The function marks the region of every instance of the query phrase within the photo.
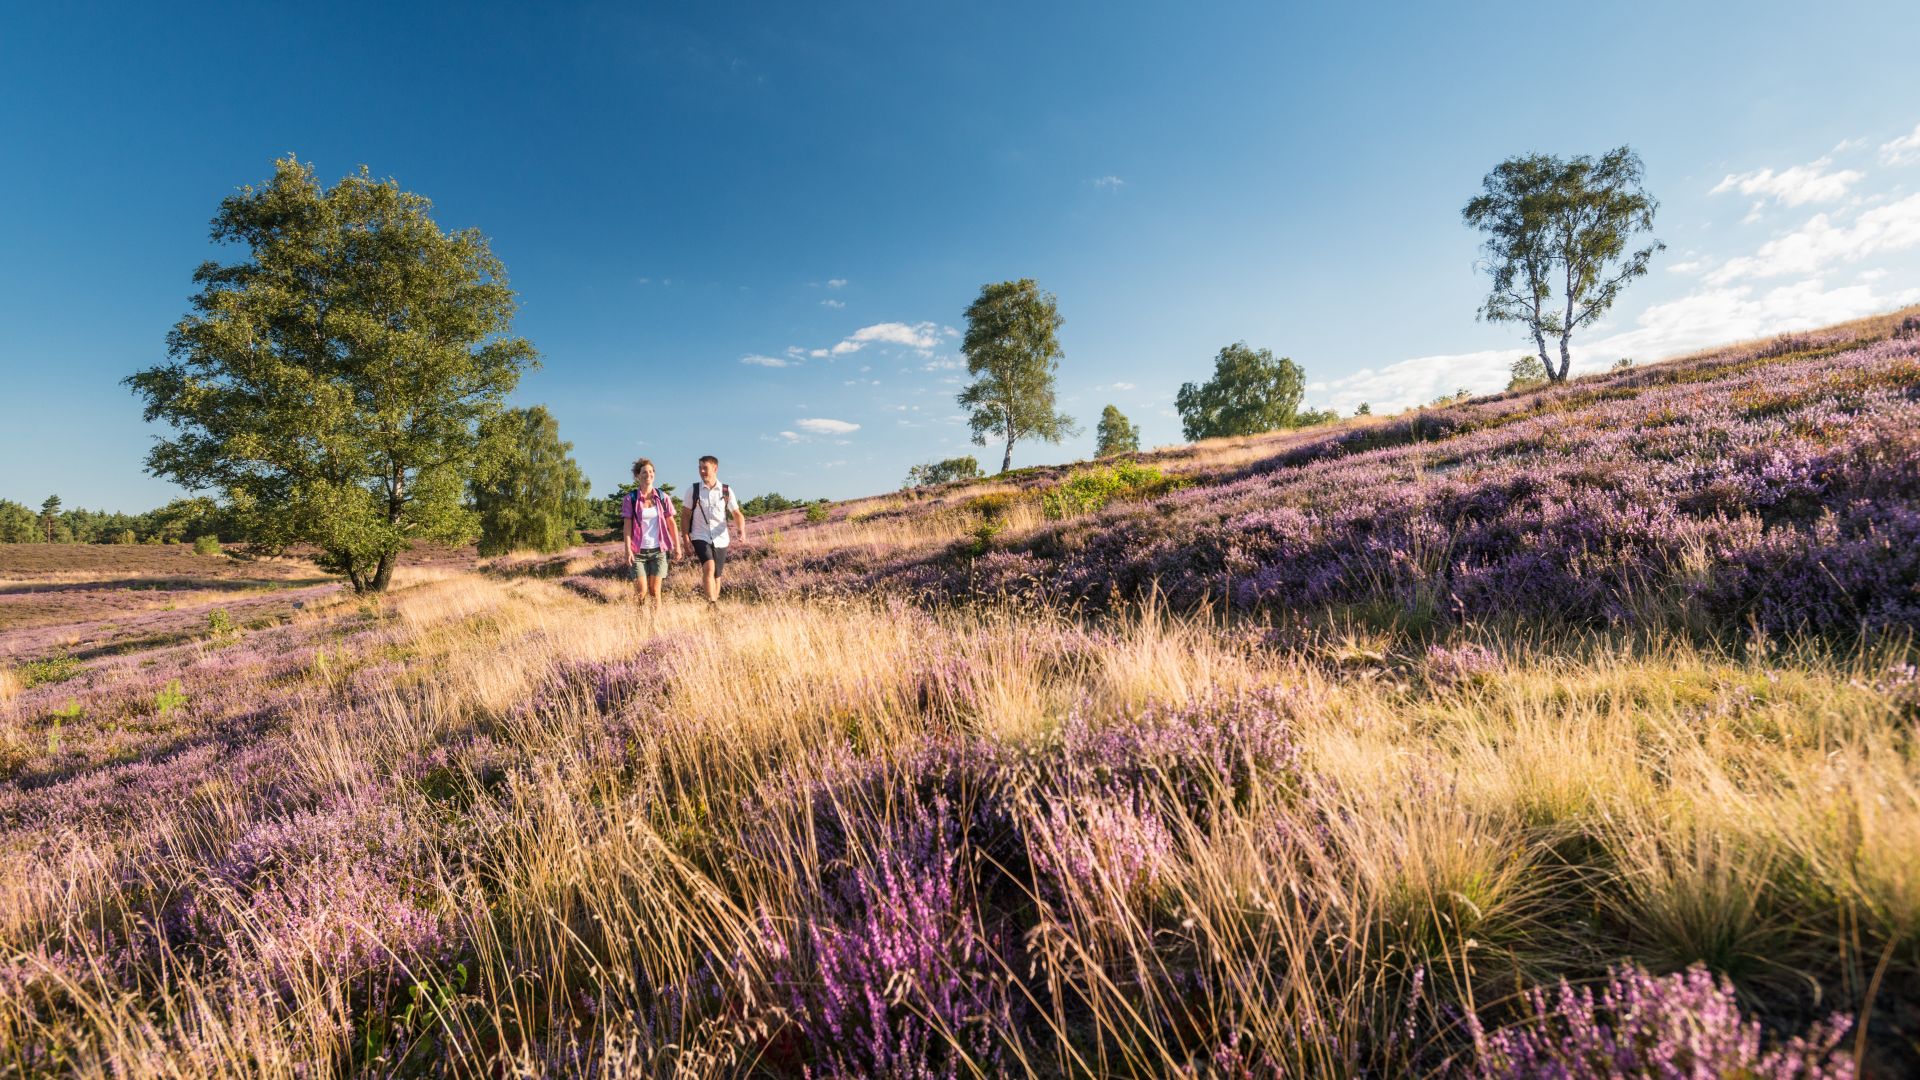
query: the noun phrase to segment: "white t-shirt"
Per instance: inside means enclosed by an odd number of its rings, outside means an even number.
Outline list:
[[[631,548],[636,551],[662,548],[662,525],[658,499],[650,498],[640,503],[640,520],[632,531]],[[621,501],[621,517],[630,516],[635,500],[630,497]]]
[[[739,505],[726,485],[715,485],[712,489],[697,481],[688,494],[687,503],[691,516],[691,539],[708,542],[715,548],[727,547],[729,539],[728,515],[739,511]]]

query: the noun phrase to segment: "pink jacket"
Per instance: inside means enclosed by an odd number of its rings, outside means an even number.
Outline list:
[[[672,497],[656,487],[652,497],[654,505],[660,516],[662,550],[670,554],[677,553],[678,535],[677,508]],[[631,532],[626,533],[629,550],[634,550],[640,534],[639,491],[628,493],[623,519],[631,525],[623,525],[623,532],[630,528]]]

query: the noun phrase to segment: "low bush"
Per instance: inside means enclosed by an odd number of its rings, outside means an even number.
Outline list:
[[[1109,466],[1075,472],[1060,484],[1041,496],[1042,513],[1050,520],[1059,520],[1094,512],[1117,500],[1148,498],[1173,490],[1179,484],[1156,468],[1129,461],[1122,461]]]
[[[222,549],[219,539],[212,535],[202,535],[192,540],[193,550],[196,555],[218,555],[222,553]]]

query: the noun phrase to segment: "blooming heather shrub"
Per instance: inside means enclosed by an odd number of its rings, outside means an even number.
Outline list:
[[[1563,980],[1552,994],[1537,988],[1525,995],[1532,1020],[1488,1034],[1469,1016],[1478,1054],[1477,1075],[1501,1080],[1544,1077],[1586,1080],[1621,1078],[1751,1077],[1760,1080],[1851,1080],[1855,1074],[1853,1061],[1838,1049],[1853,1021],[1838,1014],[1815,1026],[1806,1034],[1764,1050],[1760,1024],[1742,1015],[1731,984],[1699,966],[1667,976],[1653,976],[1631,965],[1614,968],[1597,993],[1591,988],[1575,989]]]
[[[937,798],[909,823],[893,828],[822,882],[825,898],[819,911],[805,918],[799,941],[791,943],[770,932],[767,948],[776,961],[775,990],[785,998],[815,1075],[837,1077],[958,1077],[965,1065],[995,1073],[1003,1063],[1001,1041],[1015,1032],[1012,1005],[979,911],[974,906],[956,818],[945,798]]]
[[[350,984],[377,984],[397,972],[445,963],[454,949],[451,925],[422,879],[430,872],[428,848],[399,807],[338,796],[313,810],[256,822],[234,841],[223,860],[181,908],[180,923],[200,942],[256,964],[274,982],[283,985],[311,969]]]
[[[1283,453],[1144,504],[1122,501],[1066,524],[995,538],[995,550],[974,561],[946,553],[843,551],[768,567],[756,580],[764,593],[893,589],[945,598],[1020,593],[1108,603],[1157,590],[1177,606],[1224,598],[1243,608],[1363,611],[1415,626],[1504,616],[1574,626],[1630,625],[1828,633],[1920,629],[1920,339],[1856,346],[1830,335],[1805,337],[1771,359],[1767,348],[1617,373],[1542,392],[1434,410],[1290,445]]]
[[[1464,643],[1456,646],[1431,645],[1427,650],[1425,658],[1425,673],[1429,681],[1442,687],[1456,687],[1481,684],[1490,681],[1504,669],[1504,664],[1496,654],[1482,645],[1471,643]]]
[[[1213,695],[1185,704],[1151,705],[1136,714],[1107,723],[1095,723],[1081,713],[1070,716],[1061,729],[1065,786],[1113,794],[1122,800],[1171,798],[1184,812],[1203,822],[1212,820],[1224,805],[1244,805],[1257,786],[1269,793],[1298,793],[1305,790],[1302,756],[1287,718],[1296,696],[1287,688],[1271,687],[1257,690]]]

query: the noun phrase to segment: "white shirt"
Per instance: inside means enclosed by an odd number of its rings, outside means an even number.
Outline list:
[[[689,493],[687,502],[691,515],[691,539],[710,543],[714,548],[725,548],[729,540],[728,515],[739,510],[737,500],[733,498],[730,489],[718,484],[710,488],[697,481]]]
[[[657,499],[649,498],[641,502],[639,521],[634,525],[631,546],[634,551],[662,548],[661,520]],[[620,509],[623,517],[629,516],[633,503],[633,499],[625,499]]]

